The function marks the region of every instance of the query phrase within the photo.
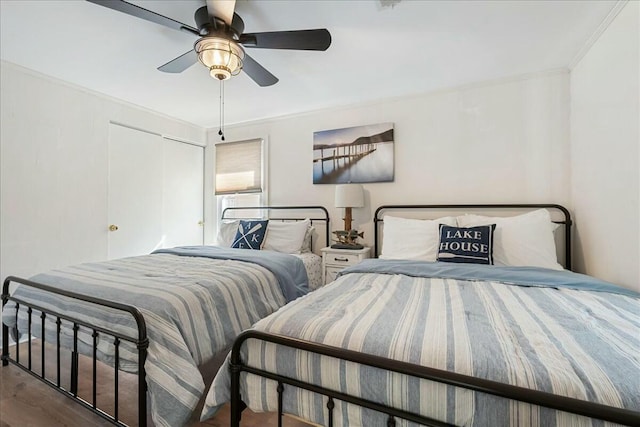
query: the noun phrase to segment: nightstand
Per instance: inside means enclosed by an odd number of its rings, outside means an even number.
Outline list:
[[[336,249],[329,247],[321,249],[322,255],[322,266],[323,264],[322,276],[323,284],[325,285],[335,280],[337,273],[346,267],[354,265],[365,259],[370,257],[370,247],[365,247],[362,249],[353,250],[349,249]]]

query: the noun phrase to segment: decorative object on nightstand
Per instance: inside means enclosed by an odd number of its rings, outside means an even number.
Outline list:
[[[363,237],[363,233],[352,229],[352,208],[364,207],[364,193],[362,185],[358,184],[341,184],[336,186],[335,197],[335,206],[339,208],[345,208],[344,226],[344,230],[339,230],[333,232],[337,239],[335,244],[330,246],[335,249],[344,249],[353,250],[364,249],[363,245],[356,243],[358,237]]]
[[[337,273],[346,267],[354,265],[370,257],[370,247],[364,247],[360,249],[338,249],[331,247],[322,248],[322,270],[323,284],[327,284],[335,280]]]

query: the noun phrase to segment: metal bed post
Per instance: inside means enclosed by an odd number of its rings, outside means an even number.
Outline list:
[[[8,326],[3,323],[0,318],[0,323],[2,323],[2,357],[1,355],[2,362],[2,366],[7,366],[9,363],[9,330]],[[4,281],[1,297],[2,301],[2,307],[4,311],[4,307],[8,301],[9,295],[9,281]]]
[[[558,209],[562,210],[565,216],[565,221],[566,221],[564,229],[565,233],[565,266],[567,270],[572,270],[572,251],[571,230],[573,223],[569,211],[565,208],[561,206],[557,206]]]
[[[138,351],[138,419],[139,417],[138,425],[141,427],[146,427],[147,423],[147,406],[146,393],[147,389],[146,378],[146,373],[144,365],[146,361],[149,343],[146,333],[146,322],[138,310],[131,314],[133,315],[138,326],[138,331],[139,341],[137,345]]]
[[[242,411],[247,407],[241,399],[240,386],[240,374],[242,371],[243,364],[240,355],[240,348],[244,340],[240,339],[236,339],[233,344],[229,363],[229,367],[231,374],[231,380],[230,391],[231,395],[230,410],[230,423],[231,427],[240,427],[241,415]]]
[[[2,327],[3,338],[2,343],[2,366],[6,366],[10,363],[8,361],[9,353],[9,349],[8,336],[9,330],[7,326],[3,324]]]
[[[240,424],[242,408],[240,390],[240,376],[241,368],[239,362],[238,364],[239,354],[235,350],[235,345],[232,353],[230,365],[231,379],[231,383],[230,390],[231,394],[230,421],[230,427],[239,427]]]
[[[379,223],[384,221],[383,220],[382,218],[378,218],[378,215],[381,210],[382,206],[375,211],[374,216],[374,253],[370,255],[374,258],[378,258],[379,254],[380,254],[379,243]]]

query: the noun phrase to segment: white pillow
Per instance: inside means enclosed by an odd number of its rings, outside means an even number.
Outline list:
[[[401,218],[385,215],[383,225],[383,239],[382,252],[379,259],[411,259],[429,261],[435,262],[437,258],[439,242],[439,224],[445,224],[451,226],[457,226],[455,217],[445,217],[433,220],[422,220]]]
[[[553,233],[558,226],[551,221],[549,212],[544,208],[521,215],[512,217],[489,217],[470,214],[456,217],[459,227],[470,227],[495,223],[496,227],[494,235],[494,245],[493,249],[494,265],[509,266],[530,266],[547,268],[557,270],[563,269],[557,261],[555,241]]]
[[[227,247],[231,247],[235,238],[236,233],[240,222],[239,220],[233,220],[231,221],[227,221],[220,223],[220,227],[218,233],[216,241],[218,246]]]
[[[312,252],[313,248],[312,247],[312,236],[315,230],[314,226],[310,225],[307,229],[305,233],[305,234],[301,248],[301,253],[308,253]]]
[[[292,254],[297,254],[301,252],[303,242],[306,233],[310,226],[310,220],[306,219],[302,221],[291,222],[275,221],[269,221],[263,247],[262,249]]]

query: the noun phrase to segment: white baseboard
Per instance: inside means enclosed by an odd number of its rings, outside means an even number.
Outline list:
[[[15,346],[16,344],[17,343],[13,340],[12,336],[9,336],[9,347]],[[28,337],[27,336],[23,336],[19,341],[20,344],[24,343],[28,341]],[[0,345],[2,341],[2,334],[0,331]],[[1,344],[0,347],[1,349]]]

